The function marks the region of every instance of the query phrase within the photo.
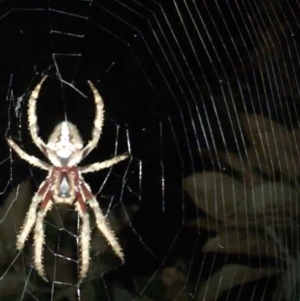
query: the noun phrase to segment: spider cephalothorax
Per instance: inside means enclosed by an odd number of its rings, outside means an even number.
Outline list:
[[[92,83],[88,81],[93,93],[96,107],[96,113],[91,140],[84,146],[79,132],[76,126],[68,121],[64,121],[58,124],[54,129],[46,145],[38,135],[38,130],[36,112],[36,102],[42,85],[47,76],[45,76],[32,92],[28,105],[28,116],[29,130],[33,141],[49,160],[52,165],[26,153],[14,142],[10,139],[7,140],[9,144],[21,158],[25,160],[32,165],[48,171],[48,176],[40,186],[33,199],[21,230],[17,238],[16,246],[18,250],[22,250],[27,239],[34,226],[34,261],[35,267],[39,275],[47,281],[42,261],[43,246],[45,241],[43,224],[44,218],[54,203],[73,204],[78,212],[82,220],[80,237],[81,261],[80,279],[85,277],[89,267],[90,229],[89,216],[87,210],[87,205],[94,211],[97,228],[101,231],[115,252],[123,262],[124,256],[118,241],[106,220],[89,186],[84,180],[81,174],[84,173],[93,172],[110,167],[115,164],[128,158],[128,154],[116,156],[111,159],[101,162],[97,162],[86,166],[78,167],[77,164],[90,153],[91,150],[95,148],[100,138],[104,118],[103,101],[97,90]]]

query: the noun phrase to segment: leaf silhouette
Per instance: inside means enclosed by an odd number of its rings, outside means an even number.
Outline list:
[[[235,220],[237,226],[241,221],[242,225],[246,221],[256,220],[259,217],[266,218],[271,218],[274,224],[282,220],[286,220],[291,217],[299,215],[298,196],[298,191],[293,187],[280,182],[259,182],[255,181],[253,187],[249,183],[247,188],[244,184],[227,175],[216,172],[204,172],[197,173],[188,177],[184,180],[184,188],[199,208],[206,212],[209,216],[225,223],[229,220]]]
[[[247,151],[247,157],[251,166],[258,168],[269,174],[274,174],[277,169],[284,175],[293,179],[300,175],[300,162],[298,142],[299,133],[299,129],[289,131],[278,123],[259,115],[251,114],[253,115],[242,114],[240,119],[242,124],[243,129],[248,139],[252,145]]]
[[[263,233],[260,234],[255,231],[248,231],[235,228],[231,228],[223,232],[219,232],[217,236],[211,239],[206,243],[202,249],[202,251],[207,252],[223,253],[240,254],[247,254],[250,256],[261,256],[280,257],[280,253],[277,246],[272,239],[268,237]]]
[[[184,181],[184,188],[193,200],[197,206],[207,213],[210,216],[219,220],[224,220],[228,216],[233,214],[245,206],[246,193],[246,189],[243,183],[239,182],[227,175],[215,172],[204,172],[194,174],[188,177]]]

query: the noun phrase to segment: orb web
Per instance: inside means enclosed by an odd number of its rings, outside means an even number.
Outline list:
[[[298,217],[299,135],[299,103],[298,1],[175,1],[130,0],[126,1],[6,1],[0,2],[1,46],[1,130],[2,148],[0,162],[1,173],[0,242],[0,300],[207,300],[297,300],[299,295],[298,255],[299,249]],[[34,269],[32,258],[32,236],[21,253],[15,250],[15,241],[33,195],[47,174],[28,165],[7,146],[5,138],[10,137],[30,154],[46,160],[32,142],[28,131],[27,103],[30,93],[42,76],[47,74],[48,78],[42,88],[37,106],[37,115],[41,138],[46,141],[57,123],[67,119],[77,126],[86,143],[90,138],[95,110],[87,79],[95,84],[105,103],[105,121],[99,145],[82,163],[87,164],[103,160],[128,151],[132,157],[129,162],[85,177],[124,250],[126,263],[122,266],[101,234],[93,226],[89,272],[84,281],[79,283],[77,277],[80,266],[80,251],[77,246],[80,233],[80,221],[73,207],[54,206],[44,222],[46,241],[44,248],[44,263],[49,282],[41,280]]]

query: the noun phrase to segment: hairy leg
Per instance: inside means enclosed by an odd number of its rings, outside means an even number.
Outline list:
[[[40,150],[45,153],[45,144],[38,135],[38,131],[39,131],[37,123],[36,108],[36,104],[39,94],[41,87],[47,76],[44,76],[32,92],[28,102],[28,120],[29,130],[34,143],[35,143]]]
[[[100,232],[101,232],[108,242],[117,256],[121,259],[122,263],[124,263],[124,255],[121,247],[113,231],[110,227],[106,220],[106,219],[101,210],[97,201],[91,192],[91,191],[88,185],[85,182],[81,184],[81,187],[84,195],[87,200],[87,202],[93,211],[95,215],[97,228],[98,228]]]
[[[45,242],[44,228],[43,223],[44,223],[44,219],[47,213],[51,208],[53,204],[52,199],[51,201],[52,193],[50,190],[48,190],[40,207],[40,209],[37,214],[36,223],[34,231],[34,263],[36,270],[41,277],[46,281],[48,281],[45,275],[44,267],[43,262],[43,246]]]
[[[90,151],[96,147],[100,138],[102,130],[102,128],[104,120],[104,104],[102,98],[95,87],[92,82],[88,81],[88,83],[92,91],[94,96],[94,100],[96,108],[96,113],[94,121],[94,126],[92,132],[92,137],[90,141],[88,142],[83,151],[83,157],[86,157],[90,152]]]
[[[10,139],[6,138],[8,143],[21,158],[26,161],[30,164],[34,166],[38,167],[44,170],[48,170],[52,167],[50,165],[35,157],[28,154],[21,149],[15,142]]]
[[[108,168],[128,158],[129,156],[129,154],[122,154],[124,155],[119,155],[114,157],[111,159],[101,162],[97,162],[87,166],[79,167],[79,171],[82,173],[96,172],[97,171],[103,169]]]
[[[22,227],[20,232],[18,236],[17,235],[16,248],[19,250],[23,249],[24,245],[24,244],[30,233],[36,221],[36,213],[38,206],[43,199],[45,195],[45,194],[49,188],[49,183],[45,180],[40,186],[39,190],[38,190],[33,198]]]
[[[85,277],[87,273],[89,268],[90,254],[90,241],[91,237],[90,228],[90,224],[88,212],[86,210],[85,200],[84,199],[81,191],[79,190],[77,194],[77,202],[75,203],[75,207],[82,221],[81,226],[79,241],[81,257],[81,266],[79,274],[80,283],[84,277]]]

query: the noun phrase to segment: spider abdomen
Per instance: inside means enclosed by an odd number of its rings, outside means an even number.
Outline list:
[[[67,167],[63,166],[61,167],[54,167],[51,176],[54,189],[53,196],[54,201],[57,203],[73,204],[75,200],[76,192],[76,188],[78,185],[78,171],[76,167]]]

